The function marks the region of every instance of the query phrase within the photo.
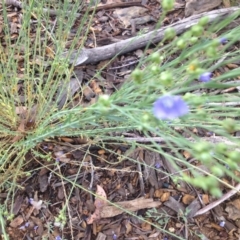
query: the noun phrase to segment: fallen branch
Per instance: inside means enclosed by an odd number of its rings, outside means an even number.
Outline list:
[[[240,184],[238,184],[235,188],[229,191],[229,192],[225,194],[219,199],[215,201],[204,207],[195,213],[194,217],[199,216],[197,215],[201,215],[209,211],[219,205],[223,202],[231,197],[240,191]]]
[[[10,6],[11,5],[15,7],[22,8],[22,2],[21,2],[17,0],[5,0],[5,4],[6,6]]]
[[[122,7],[137,6],[143,6],[144,8],[144,5],[142,5],[142,0],[135,0],[137,1],[129,2],[120,2],[108,4],[104,4],[99,6],[95,6],[90,8],[90,12],[102,10],[104,10],[116,8]],[[88,9],[85,9],[85,11],[88,11]]]
[[[212,11],[205,13],[198,14],[182,20],[178,22],[151,32],[144,34],[115,43],[105,46],[95,48],[91,49],[86,49],[84,48],[77,51],[63,53],[63,57],[69,57],[69,62],[75,66],[80,65],[94,63],[105,60],[113,58],[115,56],[129,52],[146,46],[147,44],[160,42],[164,37],[164,33],[166,29],[170,27],[174,29],[177,35],[182,33],[190,28],[194,25],[198,23],[198,22],[202,17],[207,16],[209,20],[209,23],[222,19],[234,13],[238,12],[238,15],[240,15],[240,8],[236,7],[221,9]]]
[[[166,139],[165,139],[161,137],[124,137],[125,142],[126,141],[144,143],[155,142],[162,143],[166,143]],[[202,137],[201,140],[215,144],[222,143],[227,144],[225,145],[237,147],[239,143],[233,142],[228,139],[228,138],[220,136],[215,136],[211,137]],[[191,142],[196,142],[197,140],[193,138],[189,137],[191,138],[187,138],[185,139]],[[240,140],[240,138],[235,137],[232,139],[236,140]]]

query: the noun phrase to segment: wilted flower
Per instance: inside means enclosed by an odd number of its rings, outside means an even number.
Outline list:
[[[177,118],[182,116],[188,113],[189,112],[189,108],[187,104],[184,101],[181,96],[176,96],[166,95],[161,97],[154,102],[153,109],[153,113],[155,117],[161,120],[169,120]]]
[[[206,72],[202,74],[201,74],[199,78],[199,81],[205,82],[209,82],[211,80],[212,74],[211,72]]]

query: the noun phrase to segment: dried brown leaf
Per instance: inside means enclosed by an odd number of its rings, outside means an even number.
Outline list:
[[[95,221],[100,219],[101,217],[101,213],[103,209],[107,202],[105,201],[107,198],[107,196],[103,188],[99,185],[97,185],[96,196],[97,194],[97,196],[94,203],[95,207],[95,211],[94,212],[87,220],[87,224],[91,224]]]

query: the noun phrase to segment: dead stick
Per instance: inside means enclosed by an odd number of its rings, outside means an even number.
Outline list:
[[[80,65],[94,63],[105,60],[113,58],[115,56],[129,52],[146,46],[150,43],[156,43],[161,41],[164,37],[164,33],[166,29],[170,27],[174,29],[177,35],[182,33],[190,28],[194,25],[198,23],[198,22],[202,17],[207,16],[209,20],[209,23],[225,18],[231,14],[238,12],[240,8],[236,7],[222,9],[211,11],[206,13],[198,14],[182,20],[176,23],[170,25],[166,27],[161,28],[142,35],[127,39],[119,42],[104,46],[91,49],[87,49],[83,48],[76,51],[70,52],[65,52],[62,57],[70,57],[69,62],[75,66]],[[238,14],[240,15],[240,11]]]
[[[135,136],[137,137],[125,137],[123,138],[124,140],[133,142],[133,141],[141,143],[152,142],[165,143],[166,141],[167,140],[161,137],[141,137]],[[213,143],[213,144],[224,143],[229,146],[233,146],[237,147],[238,145],[238,143],[233,142],[228,139],[228,138],[220,136],[215,136],[211,137],[204,137],[200,139],[202,140]],[[190,137],[185,139],[191,142],[196,142],[196,140],[195,139]],[[232,139],[236,140],[240,140],[240,138],[235,137]]]
[[[103,10],[117,8],[121,7],[138,6],[143,6],[144,8],[144,5],[142,5],[142,0],[136,0],[138,1],[128,2],[122,2],[116,3],[106,4],[94,7],[91,7],[89,11],[91,12],[94,11]],[[88,9],[85,9],[85,11],[88,11]]]
[[[240,184],[238,184],[235,188],[231,190],[227,193],[225,194],[219,199],[213,202],[196,212],[194,216],[195,217],[199,215],[201,215],[214,208],[219,205],[223,202],[231,197],[235,194],[240,191]]]

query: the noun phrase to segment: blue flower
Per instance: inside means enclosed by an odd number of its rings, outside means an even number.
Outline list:
[[[228,39],[225,37],[221,37],[223,38],[220,38],[219,42],[223,45],[227,44],[228,43]]]
[[[211,72],[206,72],[202,74],[201,74],[199,78],[199,81],[205,82],[209,82],[211,80],[212,74]]]
[[[158,163],[155,163],[155,168],[159,169],[161,166],[160,162],[156,162]]]
[[[219,224],[220,227],[224,227],[225,225],[225,221],[221,221]]]
[[[153,113],[156,118],[162,120],[169,120],[177,118],[182,116],[188,113],[189,112],[189,108],[188,106],[181,97],[182,96],[176,96],[166,95],[161,97],[154,102],[153,109]]]
[[[113,236],[113,240],[117,240],[117,235],[115,233]]]

